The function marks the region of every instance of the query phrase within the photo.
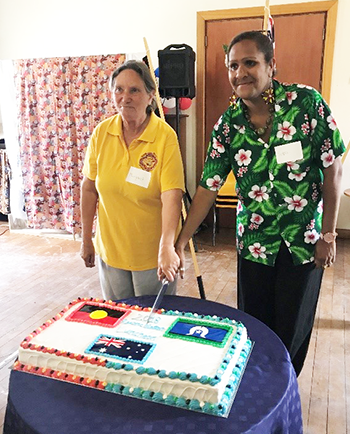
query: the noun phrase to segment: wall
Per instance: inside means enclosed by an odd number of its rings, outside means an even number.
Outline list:
[[[147,38],[154,67],[157,67],[157,51],[175,43],[185,43],[196,49],[196,15],[197,11],[263,6],[266,0],[178,0],[175,7],[173,2],[157,0],[142,1],[100,0],[62,0],[55,2],[44,0],[0,0],[0,59],[13,59],[34,57],[76,56],[93,54],[132,53],[144,52],[143,36]],[[350,7],[350,0],[339,0],[333,75],[330,105],[347,145],[350,138],[349,106],[350,96],[350,60],[348,54]],[[195,101],[186,113],[190,115],[187,131],[187,179],[190,192],[194,191],[195,167]],[[338,223],[339,228],[350,229],[350,199],[343,196]],[[350,155],[345,162],[342,190],[350,186]],[[271,0],[270,5],[301,3],[296,0]]]

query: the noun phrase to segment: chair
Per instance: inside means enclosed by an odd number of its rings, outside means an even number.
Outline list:
[[[215,202],[213,206],[213,234],[212,243],[215,247],[216,239],[216,233],[219,232],[219,208],[230,208],[235,209],[238,203],[238,199],[235,190],[236,180],[231,170],[224,184],[220,189],[216,198]]]

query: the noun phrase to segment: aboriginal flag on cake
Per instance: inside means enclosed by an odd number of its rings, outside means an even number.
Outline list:
[[[99,335],[86,351],[87,353],[96,354],[100,356],[107,356],[130,361],[143,362],[148,357],[154,346],[153,344],[116,337],[105,335]]]
[[[67,321],[80,322],[87,324],[94,325],[98,325],[106,327],[114,327],[131,312],[129,311],[123,310],[117,307],[113,308],[100,303],[86,302],[79,308],[71,314],[66,318]]]

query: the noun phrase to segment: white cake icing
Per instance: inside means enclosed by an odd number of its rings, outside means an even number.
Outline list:
[[[249,351],[250,342],[247,338],[247,331],[242,324],[231,320],[170,311],[166,313],[156,313],[145,327],[149,312],[137,307],[97,301],[84,300],[72,303],[52,321],[46,323],[23,341],[20,347],[15,369],[22,370],[74,382],[115,392],[220,415],[225,415],[238,386]],[[107,307],[110,312],[117,311],[125,315],[113,324],[102,324],[100,318],[90,320],[89,315],[101,315]],[[82,307],[87,305],[87,309],[95,309],[93,314],[82,313],[89,323],[77,317]]]

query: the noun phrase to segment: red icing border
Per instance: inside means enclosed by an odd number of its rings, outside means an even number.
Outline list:
[[[76,304],[85,302],[94,303],[97,305],[104,305],[109,307],[107,308],[120,308],[117,310],[124,310],[128,315],[132,310],[141,311],[150,311],[151,307],[144,308],[137,305],[130,305],[123,303],[117,303],[110,300],[110,301],[101,300],[97,298],[80,298],[73,301],[52,318],[48,320],[41,326],[36,329],[23,340],[20,345],[22,348],[45,353],[50,353],[59,356],[74,359],[95,365],[105,366],[109,360],[105,358],[89,356],[82,354],[71,353],[66,351],[39,345],[34,345],[30,343],[33,338],[56,321],[62,318],[63,315]],[[26,370],[26,372],[32,372],[37,369],[41,369],[43,368],[31,367],[31,370]],[[156,312],[161,314],[165,309],[161,309]],[[18,360],[15,365],[18,363],[23,366]],[[25,369],[16,369],[20,371]],[[125,318],[124,314],[122,318]],[[56,376],[51,378],[57,378]]]

